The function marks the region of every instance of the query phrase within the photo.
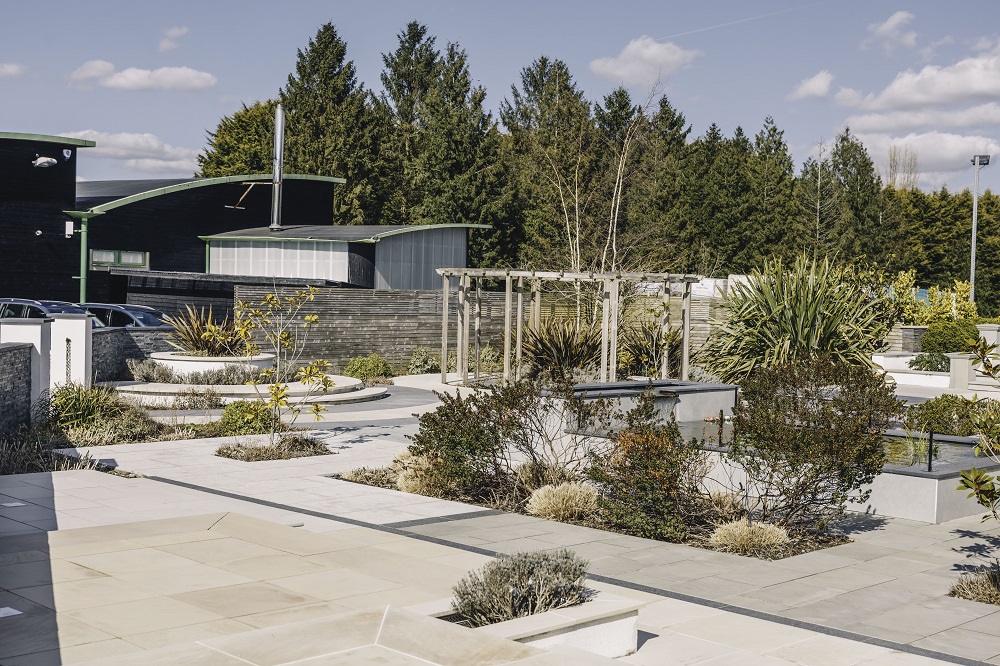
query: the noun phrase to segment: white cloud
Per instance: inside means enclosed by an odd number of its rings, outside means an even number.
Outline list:
[[[630,41],[617,56],[600,58],[590,61],[590,68],[593,73],[607,79],[632,85],[652,84],[663,76],[671,74],[690,64],[702,52],[695,50],[686,50],[670,42],[659,42],[648,36],[644,35]]]
[[[164,67],[153,70],[143,69],[133,67],[118,71],[112,63],[101,60],[93,60],[85,63],[75,70],[70,76],[71,81],[78,84],[84,84],[95,80],[100,86],[121,90],[161,90],[200,91],[214,86],[218,79],[212,74],[195,70],[188,67]]]
[[[977,127],[1000,126],[1000,104],[994,102],[961,109],[925,109],[863,114],[850,116],[845,123],[857,132],[895,132],[919,129],[926,129],[946,127]]]
[[[196,171],[198,150],[170,145],[152,133],[110,133],[93,130],[84,130],[73,132],[66,132],[59,135],[96,141],[96,147],[87,149],[87,157],[92,158],[113,160],[128,168],[143,172],[164,174],[169,173],[188,176]]]
[[[941,39],[932,42],[927,46],[921,49],[920,50],[920,55],[923,60],[928,61],[932,60],[939,48],[954,43],[954,39],[950,36],[946,36]]]
[[[829,93],[831,83],[834,77],[828,70],[823,70],[812,77],[802,80],[787,97],[791,100],[798,100],[810,97],[826,97]]]
[[[26,70],[24,65],[17,63],[0,63],[0,78],[11,78],[20,76],[24,74]]]
[[[909,70],[902,72],[880,93],[864,95],[853,89],[841,89],[836,96],[836,101],[842,105],[877,110],[917,108],[930,105],[943,105],[965,103],[981,100],[1000,99],[1000,54],[988,54],[967,58],[948,66],[927,66],[916,72]]]
[[[180,43],[177,40],[187,34],[188,28],[184,26],[176,26],[164,30],[164,37],[160,40],[158,48],[159,52],[164,52],[178,48]]]
[[[903,28],[915,18],[912,13],[905,11],[897,11],[882,23],[870,24],[868,27],[869,37],[863,42],[862,46],[867,48],[880,46],[889,52],[897,46],[912,48],[916,45],[917,33],[913,31],[905,32]]]
[[[971,185],[972,176],[971,157],[975,154],[1000,154],[1000,142],[989,137],[932,131],[923,133],[911,133],[904,136],[892,136],[888,134],[859,133],[856,135],[865,145],[869,153],[884,172],[891,144],[905,145],[916,153],[921,171],[919,181],[922,187],[936,188],[948,182],[962,183],[962,174],[968,172],[968,180]]]

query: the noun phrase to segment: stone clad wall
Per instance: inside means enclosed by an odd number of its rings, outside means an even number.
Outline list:
[[[94,380],[99,382],[120,380],[128,377],[127,359],[143,360],[148,358],[152,352],[172,350],[166,341],[168,331],[162,328],[101,328],[93,330],[93,368]]]
[[[30,422],[31,410],[31,359],[32,345],[24,343],[0,343],[0,434],[8,433]]]

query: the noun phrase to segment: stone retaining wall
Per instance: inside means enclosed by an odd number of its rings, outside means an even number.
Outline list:
[[[128,377],[127,359],[143,360],[148,358],[153,352],[173,350],[166,342],[168,329],[152,328],[102,328],[93,330],[93,372],[95,382],[120,380]]]
[[[32,345],[24,343],[2,343],[0,347],[0,434],[8,433],[30,422],[31,410],[31,361]]]

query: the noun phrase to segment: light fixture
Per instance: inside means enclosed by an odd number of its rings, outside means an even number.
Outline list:
[[[50,167],[57,164],[57,159],[50,157],[40,156],[36,153],[36,158],[31,162],[32,166],[36,168],[45,168]]]

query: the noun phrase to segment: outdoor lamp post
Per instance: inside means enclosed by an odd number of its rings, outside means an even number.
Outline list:
[[[981,168],[988,165],[990,160],[990,155],[975,155],[971,160],[975,168],[973,198],[972,228],[970,275],[970,302],[975,303],[975,281],[976,259],[976,241],[977,235],[978,213],[979,173]]]

